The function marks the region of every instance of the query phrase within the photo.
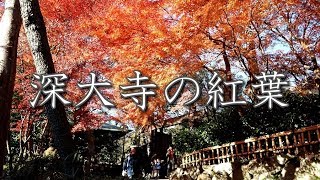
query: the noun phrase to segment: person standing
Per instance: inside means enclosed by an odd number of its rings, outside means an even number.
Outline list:
[[[160,175],[161,163],[159,158],[158,158],[155,163],[156,179],[157,177],[158,179]]]
[[[169,146],[169,149],[168,147],[166,155],[167,161],[167,177],[169,177],[171,172],[174,170],[175,164],[175,153],[173,148],[171,147],[173,146]]]
[[[141,170],[139,160],[137,155],[136,150],[135,148],[131,148],[130,153],[125,160],[123,164],[123,172],[127,172],[122,174],[128,176],[129,179],[138,178],[140,176],[141,172]]]
[[[160,173],[161,165],[160,159],[154,159],[152,163],[151,162],[152,166],[152,170],[153,168],[152,173],[152,177],[155,178],[159,178]]]

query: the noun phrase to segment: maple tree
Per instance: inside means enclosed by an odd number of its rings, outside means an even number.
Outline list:
[[[123,121],[130,119],[139,124],[147,124],[154,111],[158,111],[163,114],[165,110],[163,107],[165,100],[163,91],[166,85],[174,78],[187,71],[181,67],[193,69],[199,69],[202,63],[196,60],[195,63],[186,63],[189,59],[180,60],[174,59],[168,55],[168,59],[162,58],[163,48],[161,43],[170,44],[164,40],[160,42],[152,44],[147,39],[143,44],[143,49],[137,51],[138,43],[132,43],[143,37],[143,31],[150,32],[150,39],[163,38],[159,35],[154,33],[150,29],[157,21],[162,19],[161,15],[154,16],[154,19],[150,19],[150,24],[138,27],[146,18],[147,14],[158,12],[162,14],[164,10],[158,9],[160,4],[142,1],[126,4],[120,1],[107,2],[103,2],[96,1],[83,4],[77,4],[73,2],[63,2],[66,4],[56,6],[57,2],[53,1],[42,1],[42,8],[44,15],[47,19],[48,37],[52,38],[53,58],[56,62],[63,61],[68,65],[57,63],[57,67],[60,72],[64,72],[71,78],[68,83],[67,98],[78,102],[84,92],[76,88],[77,82],[88,76],[91,71],[97,72],[114,83],[113,87],[116,93],[110,91],[105,93],[111,100],[115,99],[120,116],[114,118]],[[151,78],[151,81],[158,85],[157,97],[149,99],[149,108],[145,113],[141,113],[134,103],[130,100],[122,100],[118,87],[128,83],[126,79],[131,72],[136,69],[141,71],[141,73]],[[99,103],[92,103],[97,101],[96,96],[86,106],[76,110],[70,107],[74,113],[74,120],[78,122],[74,127],[74,130],[97,127],[107,120],[99,115],[91,113],[92,109],[101,108]],[[141,9],[141,11],[149,11],[144,13],[135,13],[135,16],[119,8],[120,4],[132,8]],[[93,15],[89,13],[84,13],[78,8],[71,8],[75,10],[74,13],[62,8],[69,8],[74,6],[86,7],[97,13]],[[127,21],[114,21],[115,17],[128,16]],[[110,11],[100,11],[107,3]],[[153,47],[160,47],[156,51],[151,48],[147,51],[149,45]],[[161,28],[165,31],[166,25],[164,20]],[[128,24],[128,22],[138,20],[142,22]],[[73,36],[63,32],[68,32],[73,29]],[[143,6],[150,6],[154,8],[149,9],[143,8]],[[104,29],[104,32],[95,32],[99,29]],[[94,115],[97,118],[86,118]],[[112,33],[106,33],[109,28]],[[126,46],[129,42],[132,46]],[[100,66],[102,62],[105,66]],[[114,97],[109,96],[114,93]]]
[[[309,80],[307,89],[311,89],[315,87],[319,87],[318,78],[318,67],[316,57],[319,57],[319,1],[211,1],[174,1],[175,7],[172,13],[183,16],[179,20],[181,27],[177,31],[185,33],[191,39],[182,42],[189,43],[184,46],[197,55],[199,50],[210,51],[215,51],[218,55],[215,61],[223,60],[223,70],[227,80],[231,78],[231,70],[230,65],[246,72],[253,82],[253,74],[257,74],[262,71],[275,70],[284,73],[288,76],[294,77],[297,82]],[[289,47],[289,50],[273,48],[277,44],[283,47]],[[310,73],[305,73],[307,67],[310,71],[314,71]],[[202,42],[202,46],[198,47],[197,42]],[[187,28],[192,24],[193,28]],[[298,85],[297,90],[302,87]]]
[[[47,36],[46,29],[38,1],[30,1],[20,0],[20,9],[23,25],[28,42],[32,55],[37,74],[42,75],[55,73],[55,68],[53,63]],[[51,103],[47,101],[44,105],[45,107],[45,111],[48,121],[49,127],[50,127],[54,145],[57,149],[60,156],[64,161],[64,169],[66,174],[72,175],[72,168],[67,164],[71,162],[70,157],[75,152],[75,147],[70,130],[70,126],[68,122],[65,110],[62,102],[58,101],[55,108],[51,107]]]
[[[293,77],[297,86],[296,90],[303,93],[310,93],[310,91],[320,90],[320,69],[317,60],[320,54],[320,34],[319,29],[320,27],[319,20],[320,22],[319,9],[320,2],[311,0],[302,2],[294,1],[284,2],[286,1],[280,1],[272,6],[273,12],[268,21],[264,22],[263,23],[270,36],[277,39],[279,41],[285,46],[287,50],[275,52],[271,55],[275,56],[271,60],[270,66],[279,71],[285,71]]]

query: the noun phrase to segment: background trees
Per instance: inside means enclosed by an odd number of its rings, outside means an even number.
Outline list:
[[[178,128],[172,130],[175,148],[182,154],[186,152],[190,152],[210,146],[219,145],[229,142],[238,141],[251,137],[256,137],[283,131],[287,131],[320,123],[319,117],[319,100],[318,95],[314,94],[303,96],[290,92],[286,92],[283,101],[290,104],[290,108],[285,108],[275,107],[271,110],[263,106],[255,108],[249,104],[240,115],[236,107],[229,107],[222,109],[222,110],[204,117],[201,124],[192,128],[187,124],[183,124]]]

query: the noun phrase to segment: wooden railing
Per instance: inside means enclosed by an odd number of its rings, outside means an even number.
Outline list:
[[[312,152],[319,152],[320,138],[320,124],[311,126],[299,129],[292,131],[286,131],[270,135],[263,136],[254,138],[250,138],[243,141],[240,141],[224,144],[220,146],[209,147],[187,154],[182,157],[182,167],[196,166],[202,164],[209,165],[222,163],[227,162],[232,162],[237,159],[246,159],[248,160],[253,159],[257,159],[274,155],[275,154],[285,153],[294,154],[298,155],[299,153]]]

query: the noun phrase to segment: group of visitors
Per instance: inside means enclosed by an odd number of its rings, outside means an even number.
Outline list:
[[[122,176],[127,177],[130,179],[138,179],[142,178],[142,165],[143,165],[138,155],[135,147],[132,147],[129,154],[126,158],[123,163],[123,167]],[[154,178],[159,178],[161,173],[159,172],[163,172],[164,169],[166,169],[166,176],[169,177],[170,173],[174,170],[176,158],[175,157],[174,149],[170,146],[167,150],[166,155],[166,162],[155,157],[151,159],[151,169],[152,169],[151,173],[151,177]]]
[[[161,162],[159,158],[156,159],[155,158],[153,162],[151,162],[152,174],[151,173],[152,177],[158,178],[160,174],[161,166]]]

